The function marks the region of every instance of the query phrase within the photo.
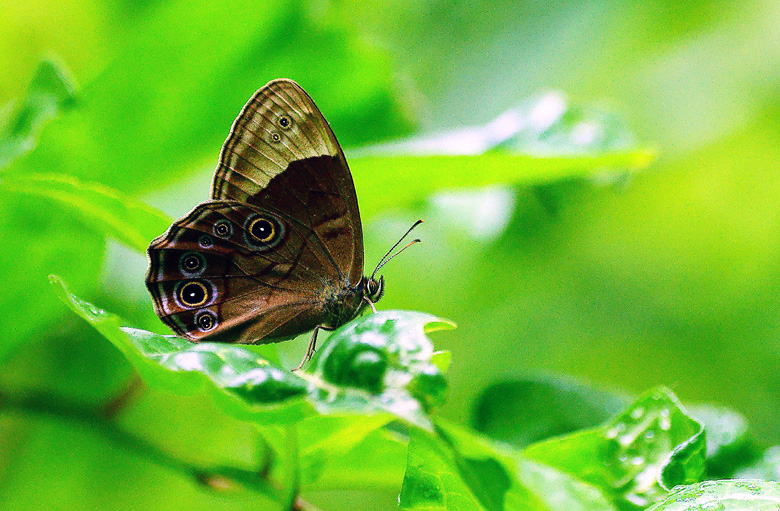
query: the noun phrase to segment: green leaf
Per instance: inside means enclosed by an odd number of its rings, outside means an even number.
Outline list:
[[[13,315],[15,327],[5,332],[0,341],[0,360],[4,360],[17,350],[18,346],[40,336],[52,328],[46,325],[62,313],[62,307],[58,303],[36,299],[48,288],[46,276],[54,272],[67,275],[73,283],[94,285],[98,278],[104,246],[103,240],[90,233],[83,233],[83,225],[66,215],[62,215],[59,207],[47,208],[45,202],[3,193],[0,197],[0,236],[4,241],[4,249],[0,257],[0,279],[4,282],[3,293],[0,297],[0,314]],[[0,188],[10,174],[4,171],[9,165],[27,159],[22,157],[34,149],[43,127],[61,112],[74,104],[74,83],[64,65],[54,60],[46,60],[39,65],[24,97],[0,108]]]
[[[703,476],[705,465],[705,439],[701,425],[685,413],[672,393],[663,387],[645,394],[620,415],[600,427],[575,433],[564,437],[550,439],[530,446],[524,452],[525,456],[568,473],[601,489],[624,509],[641,508],[662,500],[671,486],[696,482]]]
[[[445,350],[441,351],[434,352],[431,358],[431,362],[443,373],[445,373],[448,371],[452,361],[452,352]]]
[[[493,443],[453,424],[437,421],[436,436],[420,430],[411,431],[407,469],[400,497],[401,510],[464,510],[497,511],[520,509],[534,511],[614,511],[613,507],[605,496],[593,487],[553,468],[520,458],[514,451]]]
[[[66,304],[114,344],[130,361],[149,384],[181,393],[198,392],[205,388],[225,412],[240,418],[261,423],[278,423],[293,422],[314,414],[378,414],[387,417],[394,416],[421,427],[431,427],[426,411],[432,404],[440,400],[444,385],[443,376],[429,360],[435,351],[424,332],[453,326],[449,322],[418,312],[386,311],[361,317],[335,331],[310,364],[314,372],[292,373],[268,362],[247,347],[210,343],[194,344],[176,336],[162,335],[124,326],[119,318],[71,294],[60,279],[51,276],[51,281]]]
[[[563,94],[558,92],[550,92],[527,99],[514,107],[506,110],[491,121],[481,125],[452,128],[448,130],[370,146],[360,150],[365,155],[479,155],[495,149],[502,149],[508,153],[540,157],[571,155],[577,157],[615,153],[633,153],[639,158],[634,162],[641,165],[643,161],[640,155],[651,156],[655,153],[651,148],[639,146],[623,119],[613,113],[585,106],[571,104]]]
[[[629,398],[622,394],[583,384],[569,378],[544,375],[504,381],[490,385],[477,400],[474,413],[474,428],[492,438],[523,448],[533,442],[599,425],[629,404]],[[754,458],[755,454],[746,419],[733,410],[715,405],[698,404],[687,406],[690,415],[703,424],[706,432],[707,456],[707,473],[709,477],[723,477],[731,475],[735,469]]]
[[[503,113],[492,121],[480,126],[456,128],[445,132],[367,147],[350,153],[349,161],[355,172],[355,180],[361,201],[361,209],[368,217],[378,211],[424,199],[437,191],[499,184],[527,186],[542,185],[573,178],[609,178],[613,180],[645,168],[655,159],[656,152],[653,148],[639,146],[623,122],[612,114],[572,105],[561,94],[552,93],[530,100]]]
[[[446,383],[441,370],[431,362],[435,352],[425,333],[453,328],[455,324],[426,314],[411,312],[384,311],[380,313],[365,316],[342,327],[328,339],[328,343],[317,351],[305,371],[327,386],[364,389],[369,394],[357,394],[347,395],[337,391],[332,395],[330,400],[323,400],[319,406],[337,408],[356,400],[353,404],[363,408],[375,399],[405,418],[423,427],[430,426],[424,413],[443,401]]]
[[[780,484],[771,481],[749,480],[730,480],[708,481],[676,489],[663,501],[651,507],[647,511],[775,511],[780,508]]]
[[[75,84],[69,72],[62,63],[52,60],[46,60],[40,64],[30,84],[26,95],[7,119],[0,119],[0,171],[9,166],[11,162],[33,150],[40,132],[44,125],[63,109],[73,105],[75,98]]]
[[[479,155],[391,156],[365,156],[349,159],[360,201],[362,214],[366,217],[371,217],[382,211],[423,200],[437,191],[481,187],[498,184],[526,186],[545,184],[565,179],[594,177],[603,173],[605,169],[632,169],[637,170],[646,167],[654,158],[654,153],[645,151],[596,155],[543,157],[495,152]],[[393,190],[391,195],[385,190]]]
[[[479,459],[462,457],[448,444],[424,431],[411,430],[407,469],[400,496],[400,508],[404,510],[446,510],[450,511],[471,510],[480,510],[493,511],[504,509],[504,499],[512,480],[510,475],[502,465],[491,455]]]
[[[168,215],[138,200],[100,184],[83,182],[71,176],[50,174],[30,174],[21,176],[9,176],[0,180],[0,193],[12,193],[44,197],[68,208],[74,212],[100,234],[114,237],[129,247],[144,254],[152,239],[164,232],[173,221]]]
[[[473,424],[476,430],[493,438],[520,448],[547,438],[602,424],[629,403],[628,398],[579,383],[571,379],[555,376],[530,376],[523,379],[508,380],[492,384],[483,391],[475,404]]]
[[[300,473],[301,484],[309,485],[318,481],[324,470],[329,468],[333,460],[344,456],[358,445],[365,441],[368,436],[389,422],[393,417],[388,414],[376,414],[368,416],[321,416],[317,415],[305,418],[297,424]],[[277,426],[265,426],[259,429],[270,446],[284,446],[285,427]],[[285,453],[277,451],[279,457]]]
[[[520,458],[517,463],[518,480],[531,492],[549,509],[559,511],[616,511],[615,507],[601,491],[577,478],[543,464],[533,462]],[[518,509],[508,507],[506,509]]]

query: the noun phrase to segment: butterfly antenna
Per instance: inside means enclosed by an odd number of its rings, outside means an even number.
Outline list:
[[[420,219],[415,222],[406,232],[386,253],[380,260],[375,269],[371,275],[371,280],[375,276],[376,272],[388,262],[399,254],[404,250],[410,246],[421,241],[422,240],[417,239],[411,242],[405,246],[400,250],[394,254],[390,255],[393,250],[419,225],[424,221]]]

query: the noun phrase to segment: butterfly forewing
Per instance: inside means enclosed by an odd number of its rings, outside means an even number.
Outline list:
[[[362,229],[354,186],[344,155],[328,123],[306,92],[291,80],[275,80],[266,85],[253,96],[240,113],[222,150],[212,186],[212,199],[235,200],[271,209],[313,230],[313,241],[344,277],[356,285],[363,272],[363,248]]]

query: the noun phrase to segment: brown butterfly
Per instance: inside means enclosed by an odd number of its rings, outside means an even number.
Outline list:
[[[286,340],[313,329],[306,355],[297,370],[314,354],[318,329],[332,330],[358,316],[368,305],[376,312],[374,305],[384,294],[384,278],[375,279],[376,272],[393,257],[419,240],[415,240],[389,257],[404,237],[384,256],[370,277],[363,276],[364,252],[361,222],[354,184],[343,152],[325,118],[305,91],[292,80],[277,79],[259,89],[240,112],[223,147],[212,185],[211,200],[199,205],[152,242],[147,250],[150,263],[145,283],[154,300],[155,312],[174,332],[193,341],[249,343],[272,343]],[[404,236],[421,222],[417,221]]]

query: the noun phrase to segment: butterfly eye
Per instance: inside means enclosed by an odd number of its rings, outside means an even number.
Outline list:
[[[205,310],[198,313],[195,318],[195,322],[199,330],[203,332],[207,332],[211,330],[216,327],[218,320],[216,314],[209,310]]]
[[[289,117],[285,116],[281,116],[278,121],[278,125],[283,129],[289,129],[291,125],[291,121]]]
[[[281,141],[281,137],[278,133],[274,132],[271,134],[271,138],[273,142],[277,143]]]
[[[208,291],[205,285],[197,281],[189,281],[180,288],[178,297],[181,303],[188,308],[196,308],[206,303],[209,297]]]
[[[228,238],[232,233],[232,226],[229,222],[225,220],[221,220],[215,224],[214,229],[214,233],[218,236],[224,238]]]

